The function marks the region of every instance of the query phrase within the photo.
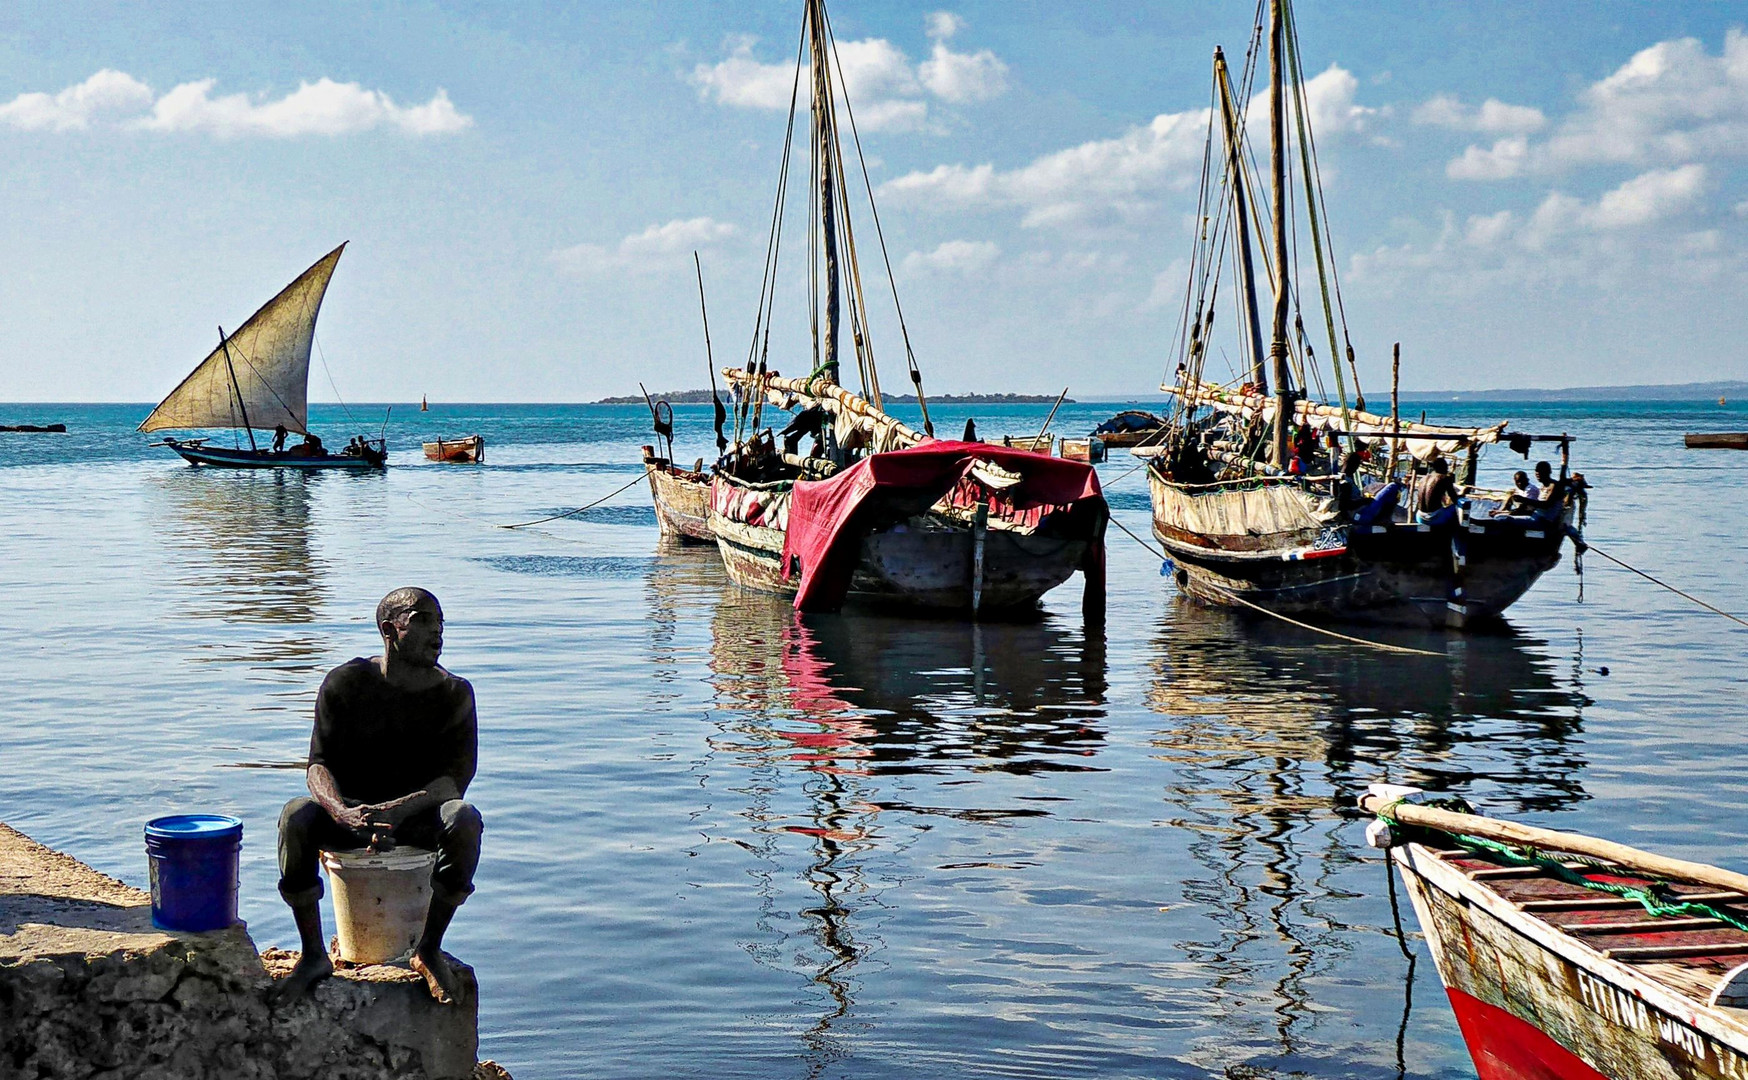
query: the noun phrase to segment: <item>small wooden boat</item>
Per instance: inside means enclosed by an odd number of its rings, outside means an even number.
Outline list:
[[[1404,881],[1481,1080],[1680,1080],[1748,1076],[1748,876],[1706,865],[1676,860],[1580,834],[1553,831],[1422,804],[1429,798],[1414,789],[1379,784],[1371,787],[1359,806],[1379,818],[1367,832],[1374,845],[1385,847]]]
[[[674,538],[686,543],[715,543],[716,537],[709,520],[711,480],[709,475],[701,470],[678,467],[667,458],[657,455],[653,446],[645,445],[643,449],[643,462],[650,486],[661,536]]]
[[[1126,410],[1118,413],[1094,429],[1092,434],[1102,440],[1107,447],[1126,448],[1147,445],[1156,445],[1163,441],[1167,426],[1167,421],[1151,413],[1140,410]]]
[[[1037,436],[1027,436],[1003,435],[1001,442],[1001,446],[1048,455],[1052,453],[1055,443],[1055,435],[1044,434]]]
[[[435,441],[423,443],[424,456],[430,460],[444,462],[475,463],[483,463],[485,440],[482,435],[475,434],[456,439],[444,439],[440,437]]]
[[[249,446],[228,448],[211,445],[210,437],[183,439],[167,437],[160,443],[194,466],[252,469],[347,470],[381,469],[386,465],[387,449],[383,438],[354,437],[343,453],[332,453],[306,428],[308,371],[315,324],[325,292],[344,248],[343,243],[303,272],[229,335],[220,330],[220,344],[139,424],[139,431],[232,429],[247,434]],[[263,450],[256,441],[256,430],[274,432],[273,445]],[[304,435],[304,443],[281,450],[287,434]]]
[[[1093,464],[1101,463],[1106,460],[1106,444],[1100,436],[1064,437],[1059,444],[1059,455],[1065,459]]]
[[[1684,436],[1685,447],[1692,449],[1725,449],[1748,450],[1748,432],[1727,432],[1725,433],[1689,433]]]

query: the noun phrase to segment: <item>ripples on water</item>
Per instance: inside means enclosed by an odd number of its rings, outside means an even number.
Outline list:
[[[1568,559],[1514,609],[1509,632],[1465,637],[1364,630],[1438,658],[1373,652],[1176,600],[1153,558],[1113,530],[1109,628],[1090,637],[1080,627],[1077,587],[1058,590],[1035,622],[981,625],[849,615],[797,618],[783,604],[734,590],[711,551],[659,546],[641,486],[583,515],[515,532],[494,528],[588,503],[635,476],[643,410],[515,406],[443,411],[390,429],[396,443],[481,429],[491,442],[486,466],[428,466],[404,449],[384,477],[232,475],[188,469],[128,430],[144,409],[0,406],[0,421],[66,419],[73,436],[0,436],[0,631],[14,644],[0,668],[10,721],[0,729],[0,817],[129,881],[142,883],[141,822],[162,811],[221,810],[246,820],[243,913],[262,944],[296,940],[274,888],[273,830],[279,804],[299,791],[313,689],[328,666],[375,648],[369,615],[383,591],[406,582],[432,585],[450,613],[447,663],[474,681],[481,701],[482,773],[472,793],[489,821],[480,888],[450,938],[482,976],[483,1052],[530,1076],[1459,1076],[1472,1074],[1429,964],[1418,965],[1411,1011],[1379,859],[1363,847],[1351,798],[1375,778],[1458,792],[1491,809],[1734,866],[1741,843],[1736,630],[1591,559],[1582,606]],[[1681,427],[1742,428],[1744,417],[1722,410],[1596,414],[1571,409],[1524,423],[1579,434],[1578,463],[1594,483],[1592,537],[1619,556],[1665,572],[1729,609],[1748,610],[1734,532],[1745,508],[1732,458],[1682,452]],[[1144,533],[1147,496],[1126,459],[1103,467],[1117,515]],[[983,430],[1031,430],[1043,409],[980,409]],[[679,408],[683,459],[704,451],[707,410]],[[1111,408],[1076,406],[1057,419],[1065,430],[1086,428]]]

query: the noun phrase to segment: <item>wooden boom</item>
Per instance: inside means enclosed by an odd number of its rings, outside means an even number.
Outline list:
[[[1377,816],[1386,810],[1391,818],[1401,823],[1449,833],[1473,836],[1503,843],[1597,858],[1658,878],[1707,885],[1748,895],[1748,876],[1712,866],[1670,858],[1598,838],[1403,802],[1372,792],[1359,799],[1360,809]]]

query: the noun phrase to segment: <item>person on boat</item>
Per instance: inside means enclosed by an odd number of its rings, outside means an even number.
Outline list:
[[[1341,477],[1336,490],[1337,509],[1342,512],[1352,511],[1370,501],[1365,492],[1359,476],[1359,472],[1367,458],[1366,452],[1355,450],[1347,453],[1342,459]]]
[[[1539,496],[1539,491],[1535,486],[1530,484],[1528,474],[1519,469],[1513,476],[1513,490],[1506,498],[1502,506],[1492,512],[1492,516],[1515,516],[1521,513],[1528,513],[1534,509]]]
[[[271,446],[271,452],[276,453],[282,453],[285,449],[285,445],[288,434],[287,430],[283,424],[274,426],[274,437]]]
[[[1454,524],[1458,516],[1456,484],[1449,473],[1449,465],[1443,457],[1434,457],[1430,464],[1430,474],[1422,486],[1417,504],[1416,523],[1438,526]]]
[[[292,910],[303,950],[294,970],[275,993],[283,999],[300,996],[333,971],[322,930],[319,901],[323,891],[317,868],[320,852],[409,845],[437,850],[429,912],[411,961],[438,1003],[450,1003],[459,993],[459,982],[441,950],[442,938],[456,910],[473,891],[483,828],[480,813],[463,799],[477,766],[477,720],[473,687],[438,664],[443,642],[443,614],[436,597],[422,588],[399,588],[382,598],[375,614],[384,649],[381,657],[352,659],[328,673],[317,695],[307,774],[309,794],[285,805],[279,821],[279,891]]]

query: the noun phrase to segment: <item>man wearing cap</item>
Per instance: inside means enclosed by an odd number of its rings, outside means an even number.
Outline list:
[[[410,964],[422,975],[433,998],[446,1004],[456,997],[458,982],[441,949],[442,938],[457,908],[473,890],[472,878],[479,858],[482,823],[478,810],[462,799],[477,767],[477,720],[472,686],[436,663],[442,649],[443,614],[435,596],[423,589],[403,588],[386,595],[376,608],[376,621],[384,644],[382,657],[353,659],[329,672],[318,693],[307,775],[310,797],[293,799],[282,811],[279,828],[280,892],[292,909],[303,949],[295,969],[276,992],[283,998],[297,997],[334,971],[324,943],[319,904],[323,886],[316,870],[320,852],[405,844],[437,851],[429,912]]]

